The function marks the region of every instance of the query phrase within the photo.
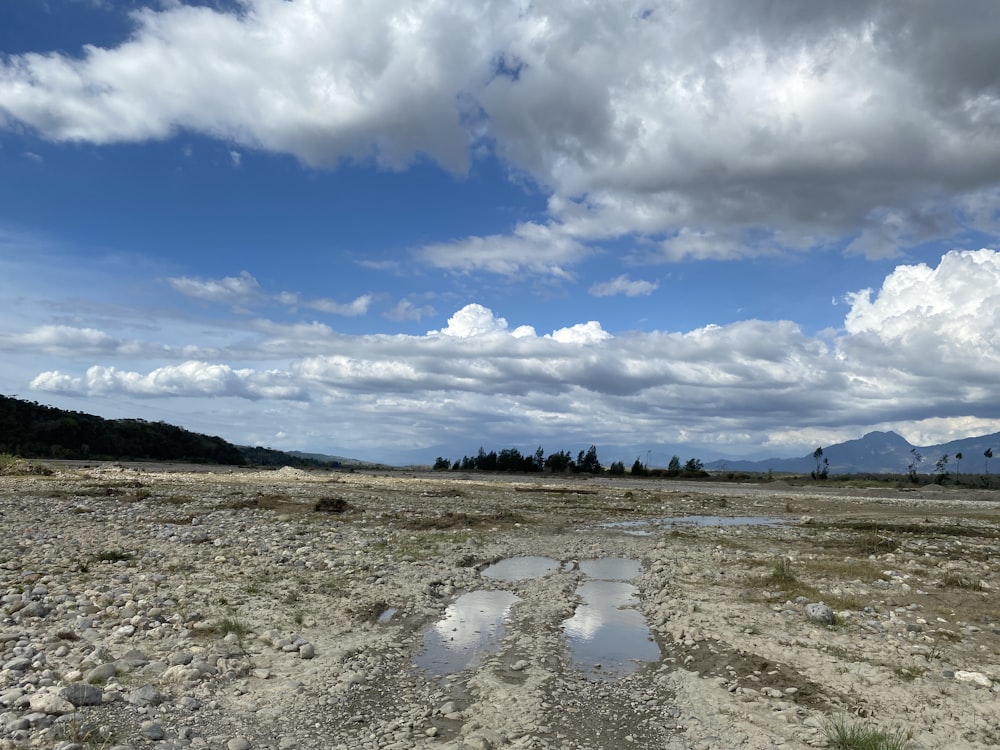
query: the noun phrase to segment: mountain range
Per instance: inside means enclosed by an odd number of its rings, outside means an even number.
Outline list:
[[[1000,466],[1000,433],[962,439],[930,446],[914,446],[897,433],[873,431],[858,439],[822,447],[822,459],[828,461],[829,474],[887,473],[906,474],[912,466],[917,473],[937,473],[936,464],[946,456],[944,468],[948,473],[985,474]],[[809,473],[817,469],[817,459],[811,454],[796,458],[777,458],[761,460],[719,460],[704,464],[706,469],[751,472]],[[987,451],[996,451],[998,462],[992,467],[990,458],[985,455]],[[959,460],[955,457],[959,454],[963,457]]]

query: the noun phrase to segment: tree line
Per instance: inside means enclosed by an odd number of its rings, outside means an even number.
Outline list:
[[[516,448],[486,451],[482,446],[474,456],[466,455],[455,461],[440,456],[436,458],[433,468],[438,471],[457,470],[468,471],[508,472],[530,473],[534,472],[626,475],[625,462],[618,461],[611,463],[606,469],[600,462],[595,444],[584,450],[580,450],[575,457],[569,451],[561,450],[547,455],[540,445],[533,454],[524,455]],[[699,477],[707,475],[701,461],[695,458],[689,459],[682,467],[679,457],[673,455],[666,471],[651,469],[637,457],[628,473],[637,476]]]
[[[151,422],[140,419],[108,419],[80,412],[65,410],[7,396],[0,396],[0,452],[31,458],[44,458],[94,460],[149,460],[231,465],[278,466],[330,466],[334,464],[298,457],[268,448],[236,446],[218,437],[196,433],[162,422]]]

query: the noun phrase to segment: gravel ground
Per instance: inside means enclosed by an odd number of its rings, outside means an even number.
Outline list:
[[[52,476],[0,476],[0,748],[346,748],[784,748],[825,747],[832,723],[900,735],[911,748],[968,748],[1000,745],[999,497],[989,491],[700,483],[616,478],[493,476],[460,473],[194,470],[185,466],[63,464]],[[486,639],[489,627],[449,620],[471,593],[486,599],[516,597],[495,637],[463,668],[428,673],[415,666],[435,637],[441,650],[470,633]],[[659,648],[658,660],[580,664],[566,638],[569,618],[586,633],[608,626],[618,610],[645,624],[638,638]],[[603,612],[587,609],[588,560],[638,560],[639,576],[607,586],[631,587],[632,599]],[[481,575],[496,561],[529,556],[551,558],[549,572],[512,581]]]

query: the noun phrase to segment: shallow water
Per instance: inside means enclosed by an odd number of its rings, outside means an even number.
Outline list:
[[[623,558],[602,558],[598,559],[581,561],[579,566],[581,571],[589,578],[607,580],[630,580],[638,576],[642,570],[639,560]]]
[[[425,634],[423,648],[414,658],[415,666],[440,676],[456,673],[478,663],[482,656],[495,651],[503,633],[503,627],[512,606],[521,599],[512,593],[501,591],[477,591],[464,594],[447,608],[442,619],[429,628]]]
[[[605,558],[580,562],[580,570],[592,580],[584,581],[576,591],[583,601],[577,608],[573,616],[562,623],[563,634],[571,652],[573,665],[590,679],[616,679],[635,672],[642,664],[659,660],[660,652],[643,615],[633,607],[638,603],[636,586],[626,582],[642,573],[639,560],[620,558]]]
[[[504,559],[489,566],[482,571],[482,576],[505,581],[515,581],[536,578],[560,569],[561,563],[554,559],[541,556],[524,556]]]
[[[574,667],[593,680],[616,679],[636,671],[642,663],[657,661],[661,657],[659,649],[642,614],[636,610],[638,589],[628,581],[641,575],[641,561],[627,558],[601,558],[580,561],[579,570],[587,577],[576,590],[582,601],[571,617],[562,623],[561,630]],[[483,655],[493,652],[498,648],[511,607],[520,600],[515,594],[503,591],[479,591],[464,594],[448,607],[443,618],[426,630],[422,651],[413,659],[417,667],[439,676],[452,674],[477,665]],[[540,556],[525,556],[501,560],[481,571],[484,577],[502,581],[515,582],[560,572],[567,573],[576,569],[575,565]]]

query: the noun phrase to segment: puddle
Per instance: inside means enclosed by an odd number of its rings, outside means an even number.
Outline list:
[[[511,607],[520,599],[512,593],[501,591],[479,591],[464,594],[447,608],[442,619],[429,628],[425,635],[423,648],[414,658],[414,664],[418,667],[439,676],[456,673],[475,665],[483,655],[495,651],[503,633],[503,626]]]
[[[641,571],[641,565],[638,560],[622,558],[600,558],[602,559],[580,561],[579,568],[588,578],[614,581],[626,581],[637,577]]]
[[[602,558],[580,561],[579,570],[587,577],[576,590],[582,601],[571,617],[562,623],[561,628],[574,668],[594,681],[618,679],[636,671],[643,664],[660,660],[660,651],[641,612],[634,608],[638,605],[638,589],[628,582],[642,573],[640,560],[624,558]],[[512,606],[521,599],[512,593],[503,591],[477,591],[462,595],[446,609],[443,618],[426,630],[422,649],[413,660],[417,667],[438,676],[453,674],[477,666],[483,655],[496,651]],[[541,577],[559,571],[567,573],[575,569],[575,565],[540,556],[526,556],[501,560],[483,570],[481,575],[496,580],[512,582]],[[383,617],[391,618],[388,609]]]
[[[633,607],[638,603],[636,587],[627,582],[642,573],[639,560],[620,558],[604,558],[580,562],[580,570],[591,579],[582,583],[576,591],[584,601],[577,608],[573,616],[562,624],[563,632],[571,651],[573,666],[592,680],[618,679],[634,672],[644,663],[655,662],[661,658],[659,647],[653,638],[644,616]]]
[[[551,558],[540,556],[525,556],[503,559],[489,566],[482,571],[482,576],[505,581],[516,581],[541,577],[549,573],[561,569],[561,563]]]
[[[784,524],[785,520],[777,517],[757,516],[729,516],[692,515],[688,516],[665,517],[642,520],[601,523],[601,528],[620,530],[632,535],[650,535],[656,530],[677,526],[718,527],[739,526],[776,526]]]

